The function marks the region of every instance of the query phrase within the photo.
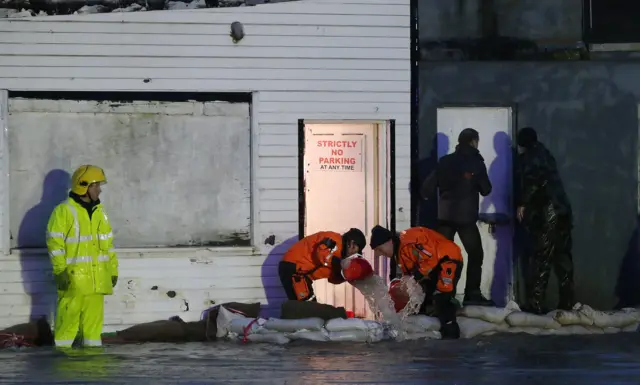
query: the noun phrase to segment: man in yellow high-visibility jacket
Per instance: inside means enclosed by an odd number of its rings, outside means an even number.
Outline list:
[[[104,315],[104,295],[112,294],[118,278],[118,261],[114,251],[112,229],[103,207],[99,200],[101,185],[107,182],[104,172],[101,168],[90,165],[83,165],[76,170],[72,176],[69,199],[56,207],[49,220],[47,230],[47,245],[58,290],[57,313],[54,328],[55,345],[59,347],[71,347],[79,332],[84,346],[100,346]]]

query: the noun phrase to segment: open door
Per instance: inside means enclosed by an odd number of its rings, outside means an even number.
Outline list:
[[[303,192],[302,196],[304,219],[301,236],[305,236],[321,231],[332,231],[343,233],[353,227],[358,228],[368,237],[371,228],[377,224],[386,225],[388,180],[386,170],[387,157],[386,150],[386,127],[379,123],[305,123],[300,124],[304,136],[303,167]],[[314,291],[319,302],[343,307],[355,313],[357,317],[371,318],[372,314],[363,296],[349,283],[334,285],[325,280],[314,281]],[[378,273],[385,274],[387,270],[386,261],[374,261],[372,252],[367,245],[363,255],[372,263]]]
[[[512,139],[514,126],[512,109],[508,107],[446,107],[437,109],[438,145],[438,158],[454,151],[459,133],[466,128],[474,128],[480,133],[479,150],[484,159],[493,188],[491,195],[480,198],[480,220],[478,224],[480,231],[484,252],[481,289],[484,295],[501,306],[514,297],[513,241],[514,237],[513,216],[513,153]],[[466,282],[466,265],[457,288],[458,297],[462,298]],[[467,255],[457,234],[455,241],[462,249],[466,261]]]

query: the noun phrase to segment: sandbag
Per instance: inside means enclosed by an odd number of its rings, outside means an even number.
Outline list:
[[[554,329],[543,329],[540,334],[541,335],[565,336],[572,335],[584,335],[593,334],[593,331],[586,326],[578,325],[567,325],[560,328]]]
[[[416,315],[414,316],[410,316],[406,318],[405,323],[408,325],[414,326],[418,328],[418,330],[425,331],[440,331],[440,322],[437,318],[433,317],[429,317],[425,315]]]
[[[622,332],[638,332],[640,325],[639,323],[636,323],[622,328]]]
[[[285,302],[281,306],[281,319],[295,319],[316,318],[320,318],[326,321],[337,318],[347,319],[346,311],[344,307],[334,307],[330,305],[322,304],[315,302],[311,302],[290,300]]]
[[[273,332],[275,333],[265,333],[251,334],[246,337],[247,341],[259,343],[261,342],[264,343],[276,344],[281,345],[289,343],[290,339],[286,337],[283,333]]]
[[[619,328],[607,327],[603,329],[604,334],[616,334],[622,332],[622,329]]]
[[[183,326],[185,334],[185,342],[206,342],[207,338],[206,327],[207,323],[206,319],[201,321],[189,322],[184,322]]]
[[[585,305],[579,310],[584,314],[593,320],[593,325],[601,328],[608,327],[612,327],[623,328],[627,326],[632,325],[640,321],[640,315],[635,309],[631,310],[624,310],[612,312],[596,311]]]
[[[228,327],[228,331],[242,336],[261,332],[264,328],[265,320],[260,318],[247,318],[243,317],[241,318],[236,318],[232,319]]]
[[[27,323],[15,325],[12,326],[0,331],[0,334],[12,335],[16,335],[28,345],[41,346],[53,346],[54,342],[54,339],[51,326],[48,322],[46,317],[42,316],[38,320]]]
[[[302,331],[297,331],[293,333],[288,333],[286,336],[292,340],[305,340],[322,342],[329,341],[329,334],[326,330],[316,331],[306,331],[300,330]]]
[[[230,311],[225,307],[220,307],[218,311],[218,315],[216,320],[217,330],[216,334],[216,338],[221,338],[226,336],[230,331],[230,327],[233,320],[235,319],[248,318],[244,316],[244,315]]]
[[[519,333],[523,333],[533,335],[540,335],[544,329],[533,327],[512,327],[505,330],[504,331],[508,333],[512,333],[516,334]]]
[[[502,323],[508,315],[515,311],[519,311],[519,308],[515,302],[509,302],[506,307],[502,308],[483,306],[465,306],[458,311],[458,315],[464,317],[478,319],[497,324]]]
[[[228,302],[215,307],[209,310],[207,313],[205,321],[205,340],[214,340],[217,335],[217,318],[220,307],[224,307],[228,309],[244,315],[249,318],[258,318],[260,311],[260,303],[250,303]]]
[[[352,330],[337,331],[333,332],[329,332],[329,340],[335,342],[353,341],[354,342],[369,342],[369,333],[367,330],[363,330],[351,329]]]
[[[183,321],[178,318],[175,318],[171,320],[162,320],[139,324],[117,332],[116,334],[119,339],[126,342],[164,342],[168,343],[177,342],[184,342],[186,338],[186,333]]]
[[[562,326],[549,315],[539,315],[527,313],[520,311],[515,311],[510,314],[506,317],[506,321],[510,326],[515,327],[532,327],[552,329],[558,329]]]
[[[325,326],[326,330],[330,332],[338,332],[356,330],[363,330],[365,331],[369,330],[369,325],[361,319],[354,318],[348,319],[341,319],[332,319],[327,322]]]
[[[551,317],[562,326],[575,325],[589,326],[593,325],[593,320],[582,312],[578,310],[555,310],[548,313],[547,315]]]
[[[469,339],[479,335],[485,333],[493,331],[498,331],[499,325],[489,322],[478,319],[463,317],[457,317],[457,322],[460,328],[460,334],[461,338]]]
[[[438,331],[423,331],[425,332],[411,333],[407,333],[404,337],[405,340],[432,339],[441,339],[441,333]]]
[[[269,318],[266,322],[264,326],[266,329],[288,333],[292,333],[300,330],[317,331],[323,330],[325,321],[320,318],[292,319],[287,319]]]

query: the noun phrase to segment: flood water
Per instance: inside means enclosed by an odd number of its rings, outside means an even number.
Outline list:
[[[189,384],[410,384],[452,385],[481,384],[494,385],[605,384],[609,385],[640,384],[640,333],[624,333],[612,335],[577,336],[568,337],[513,335],[497,335],[469,340],[443,341],[436,340],[374,343],[319,343],[297,341],[285,346],[223,342],[203,344],[153,344],[108,346],[98,350],[74,350],[72,356],[46,349],[0,350],[0,384],[138,384],[142,385]]]

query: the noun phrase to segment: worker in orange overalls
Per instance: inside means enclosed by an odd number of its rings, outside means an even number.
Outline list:
[[[360,229],[352,228],[344,234],[329,231],[319,232],[308,236],[298,241],[284,254],[283,259],[279,264],[279,275],[284,289],[289,300],[310,301],[316,300],[312,285],[313,280],[327,279],[334,284],[340,284],[346,281],[342,274],[341,259],[357,254],[361,254],[366,244],[366,239],[364,234]]]
[[[463,260],[460,249],[456,244],[434,230],[423,227],[416,227],[410,228],[398,234],[393,234],[387,229],[381,226],[375,226],[371,232],[370,246],[374,251],[374,256],[382,255],[391,259],[405,275],[410,275],[421,284],[426,295],[421,309],[423,313],[429,304],[434,304],[436,314],[440,321],[442,338],[453,339],[459,338],[460,330],[456,320],[456,306],[453,301],[456,293],[456,288],[463,266]]]

